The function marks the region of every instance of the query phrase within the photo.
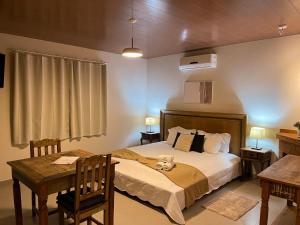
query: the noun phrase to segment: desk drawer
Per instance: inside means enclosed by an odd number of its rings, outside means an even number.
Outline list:
[[[279,144],[280,151],[285,153],[287,154],[291,154],[291,152],[295,152],[295,145],[292,144],[284,141],[280,141]]]
[[[253,151],[249,151],[243,150],[242,153],[242,157],[246,158],[257,159],[258,159],[258,153]]]

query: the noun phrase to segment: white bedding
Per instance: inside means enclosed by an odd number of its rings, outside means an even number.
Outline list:
[[[154,170],[135,161],[116,158],[114,159],[121,163],[116,165],[115,187],[122,191],[125,191],[131,195],[136,196],[145,201],[149,201],[152,205],[163,207],[168,215],[176,222],[180,224],[186,224],[182,212],[185,207],[185,198],[183,189],[172,182],[165,176],[159,172]],[[173,149],[172,147],[165,142],[156,143],[127,148],[144,156],[157,157],[162,154],[169,154],[174,156],[174,161],[191,165],[199,169],[208,179],[209,189],[208,193],[216,189],[240,175],[240,159],[238,156],[228,153],[208,154],[210,153],[185,152]]]

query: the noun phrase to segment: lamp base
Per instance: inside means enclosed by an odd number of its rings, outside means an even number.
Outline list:
[[[256,150],[262,150],[262,148],[251,147],[251,149]]]
[[[146,133],[155,133],[152,131],[146,131]]]

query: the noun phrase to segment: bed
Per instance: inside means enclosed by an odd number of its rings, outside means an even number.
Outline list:
[[[160,120],[160,128],[161,142],[127,148],[130,150],[146,157],[157,157],[158,155],[173,154],[175,162],[179,162],[190,165],[200,170],[208,179],[209,190],[206,194],[217,189],[240,175],[240,147],[245,146],[246,120],[246,115],[242,114],[207,113],[200,112],[172,111],[161,111]],[[136,196],[142,200],[150,202],[152,205],[164,208],[165,212],[178,224],[185,224],[185,220],[181,211],[185,208],[185,197],[183,188],[178,186],[161,173],[141,164],[138,162],[131,160],[116,158],[121,163],[116,166],[115,187],[120,190],[124,191],[133,196]],[[165,141],[168,135],[168,129],[179,126],[189,129],[205,130],[210,133],[228,133],[231,135],[230,152],[226,153],[210,154],[205,152],[201,153],[195,152],[185,152],[174,149],[168,144]]]

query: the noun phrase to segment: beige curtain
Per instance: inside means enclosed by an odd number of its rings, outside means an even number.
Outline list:
[[[74,61],[73,66],[73,71],[71,79],[71,102],[70,106],[71,114],[70,124],[71,138],[96,135],[106,134],[106,66],[104,65],[86,62]]]
[[[63,139],[75,137],[98,135],[105,134],[106,130],[106,67],[101,64],[93,63],[81,62],[74,60],[62,58],[22,52],[15,52],[14,57],[14,70],[12,84],[12,143],[17,145],[22,144],[27,144],[31,140],[36,140],[46,138],[58,138]]]

